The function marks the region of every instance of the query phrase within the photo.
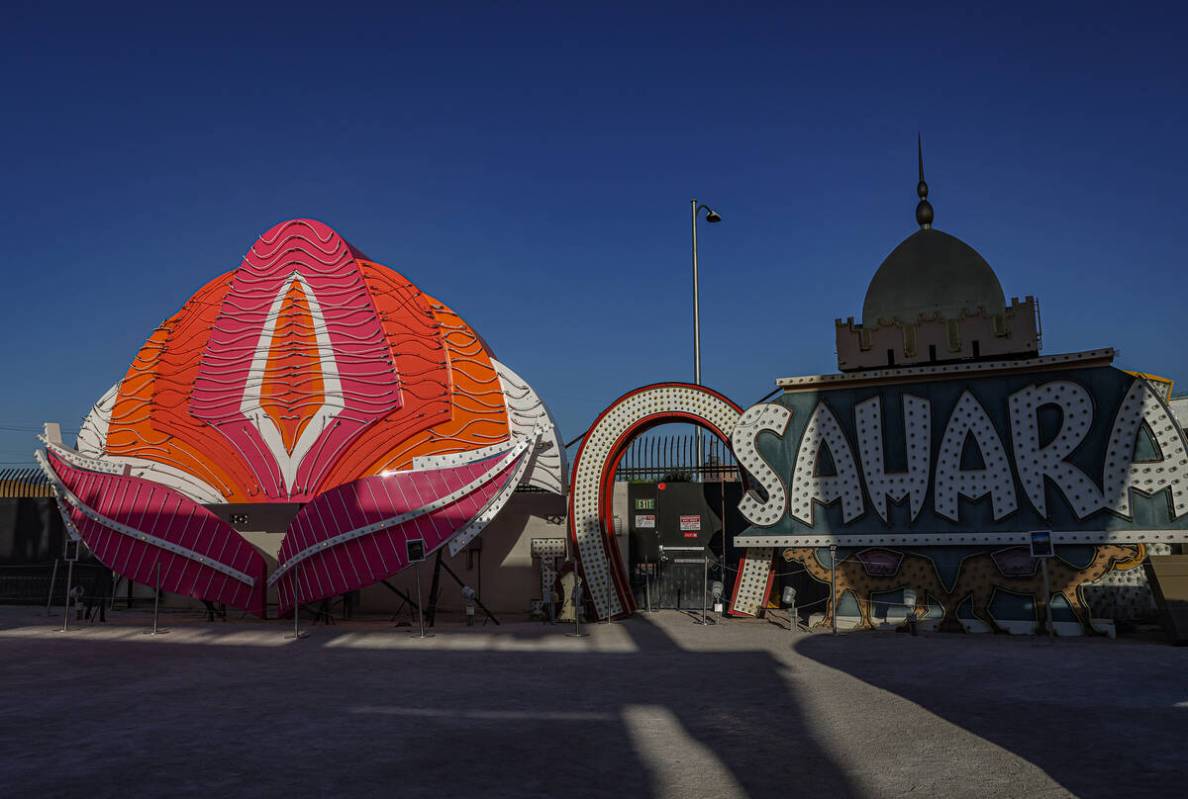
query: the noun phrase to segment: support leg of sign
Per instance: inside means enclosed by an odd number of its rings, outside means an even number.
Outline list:
[[[400,605],[392,616],[391,621],[395,622],[398,618],[402,610],[407,606],[409,609],[410,620],[412,616],[413,601],[411,597],[396,587],[386,580],[382,580],[378,583],[394,593],[402,600]]]
[[[417,600],[419,624],[420,629],[419,634],[409,634],[415,637],[423,638],[433,637],[434,633],[427,633],[425,627],[425,620],[422,599],[420,572],[421,561],[418,560],[415,565],[416,574],[417,596]]]
[[[477,591],[474,599],[475,605],[485,613],[485,619],[483,625],[485,626],[488,620],[499,626],[500,624],[499,620],[481,600],[481,592]],[[441,568],[460,588],[466,586],[466,583],[459,578],[446,562],[442,561]]]
[[[56,576],[58,572],[59,563],[59,559],[55,558],[51,574],[51,578],[47,600],[46,611],[48,617],[52,612],[51,610],[53,594],[56,583]]]
[[[1049,638],[1049,640],[1054,640],[1055,632],[1051,607],[1051,598],[1050,583],[1048,567],[1048,558],[1041,558],[1041,564],[1043,584],[1045,616],[1045,620]]]
[[[159,609],[161,589],[161,567],[159,561],[155,564],[155,587],[154,594],[153,625],[152,630],[144,633],[150,635],[157,635],[166,634],[168,630],[159,628]]]
[[[829,611],[831,619],[831,633],[836,636],[837,630],[838,598],[836,594],[836,578],[837,546],[834,544],[830,544],[830,589],[831,593],[829,607]]]
[[[68,565],[67,574],[65,608],[63,622],[61,632],[67,632],[71,600],[73,560],[68,560]]]
[[[300,601],[299,592],[300,590],[298,577],[301,564],[297,563],[292,570],[293,612],[293,633],[284,635],[286,640],[300,640],[308,637],[308,633],[299,629],[299,623]]]

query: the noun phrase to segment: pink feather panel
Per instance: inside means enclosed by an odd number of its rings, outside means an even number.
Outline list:
[[[292,613],[295,582],[301,605],[361,588],[401,572],[408,564],[406,541],[422,539],[427,556],[467,526],[515,475],[517,464],[528,454],[521,448],[497,457],[453,467],[398,472],[387,476],[364,477],[325,492],[303,507],[293,519],[281,547],[274,579],[278,589],[280,615]]]
[[[106,567],[136,582],[152,586],[157,584],[157,568],[160,564],[160,586],[163,591],[221,603],[264,617],[266,564],[262,556],[227,523],[178,492],[154,482],[135,477],[97,472],[73,467],[49,451],[46,458],[60,482],[77,498],[82,507],[64,499],[59,501],[91,551]]]

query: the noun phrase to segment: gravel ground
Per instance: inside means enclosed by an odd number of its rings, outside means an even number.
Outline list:
[[[591,625],[588,638],[566,638],[568,629],[524,622],[473,628],[443,624],[432,639],[419,640],[379,619],[306,628],[311,636],[298,642],[283,639],[284,624],[247,621],[206,623],[196,614],[170,614],[168,635],[147,637],[148,615],[117,611],[112,623],[79,626],[65,634],[34,608],[0,608],[0,789],[4,796],[181,796],[618,797],[845,796],[1012,797],[1184,795],[1188,651],[1151,642],[874,633],[794,635],[766,622],[733,622],[705,628],[677,611],[640,616],[623,623]]]

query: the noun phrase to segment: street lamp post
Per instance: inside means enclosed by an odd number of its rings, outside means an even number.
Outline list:
[[[706,211],[706,223],[714,224],[721,221],[721,216],[707,205],[701,204],[695,198],[691,200],[692,222],[691,228],[692,236],[693,299],[694,347],[694,383],[701,386],[700,330],[697,225],[701,211]],[[696,435],[695,446],[695,472],[699,480],[701,476],[700,469],[703,465],[702,440],[701,430],[695,428]]]

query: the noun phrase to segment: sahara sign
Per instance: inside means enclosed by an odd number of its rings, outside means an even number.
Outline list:
[[[1002,361],[980,373],[949,373],[939,368],[892,370],[872,378],[793,385],[778,400],[748,408],[732,432],[732,448],[751,481],[739,509],[752,526],[736,541],[741,546],[841,543],[944,544],[1026,540],[1027,531],[1051,528],[1056,541],[1188,540],[1188,445],[1165,404],[1144,380],[1088,357],[1089,365]]]

